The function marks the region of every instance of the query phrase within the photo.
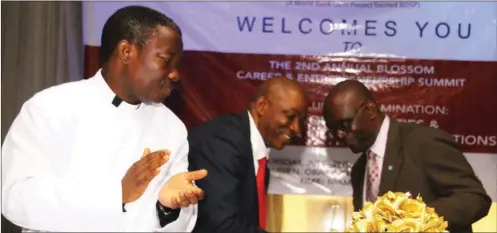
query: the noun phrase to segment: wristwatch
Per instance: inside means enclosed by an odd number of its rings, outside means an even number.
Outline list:
[[[167,215],[173,212],[174,210],[170,208],[163,206],[160,202],[156,202],[158,203],[158,206],[159,210],[160,210],[165,214]]]
[[[173,209],[167,207],[162,205],[158,200],[156,203],[156,209],[157,209],[160,226],[163,227],[168,224],[177,220],[180,214],[181,208]]]

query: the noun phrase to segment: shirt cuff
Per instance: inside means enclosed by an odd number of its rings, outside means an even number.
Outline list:
[[[173,209],[163,206],[158,200],[156,203],[156,207],[158,215],[160,226],[163,227],[172,222],[176,221],[178,218],[180,214],[181,208]]]

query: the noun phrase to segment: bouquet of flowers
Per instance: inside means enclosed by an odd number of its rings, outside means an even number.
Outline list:
[[[402,193],[398,192],[394,193],[390,191],[377,199],[374,203],[366,202],[363,209],[358,212],[354,212],[352,216],[353,220],[351,225],[347,227],[346,232],[445,232],[448,225],[446,221],[436,213],[434,209],[426,206],[419,194],[416,199],[412,199],[410,193]]]

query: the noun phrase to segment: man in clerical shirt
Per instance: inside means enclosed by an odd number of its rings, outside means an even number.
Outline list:
[[[60,85],[41,91],[25,102],[7,134],[2,150],[2,212],[6,218],[26,230],[45,231],[89,231],[138,232],[167,231],[184,232],[193,230],[197,216],[197,201],[203,197],[203,191],[194,185],[194,181],[203,178],[208,174],[206,170],[188,172],[188,152],[187,131],[183,123],[171,111],[161,103],[171,92],[172,82],[179,80],[178,67],[183,48],[180,28],[170,18],[155,10],[140,6],[128,6],[117,11],[105,23],[101,39],[102,68],[90,79]]]

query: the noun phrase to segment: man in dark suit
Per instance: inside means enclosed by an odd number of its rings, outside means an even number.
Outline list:
[[[280,150],[290,142],[291,137],[300,134],[302,121],[306,118],[309,103],[305,90],[295,81],[282,77],[277,77],[264,82],[256,91],[247,111],[237,114],[225,115],[208,121],[189,132],[188,138],[190,147],[189,154],[189,169],[193,171],[198,168],[207,169],[210,174],[203,180],[199,181],[195,184],[205,192],[205,199],[199,202],[199,211],[196,225],[193,232],[223,232],[256,233],[265,232],[266,211],[265,207],[267,186],[269,174],[266,164],[268,153],[268,147]]]
[[[491,204],[491,200],[469,164],[450,135],[440,130],[416,124],[401,123],[384,115],[369,90],[360,82],[353,80],[346,80],[333,87],[326,98],[323,108],[323,115],[331,136],[346,143],[353,153],[363,153],[352,168],[351,178],[353,190],[353,204],[356,211],[363,207],[365,201],[374,202],[377,197],[382,195],[389,191],[398,192],[410,192],[415,198],[419,193],[427,205],[431,207],[448,222],[448,230],[452,232],[472,232],[471,224],[486,216]]]

